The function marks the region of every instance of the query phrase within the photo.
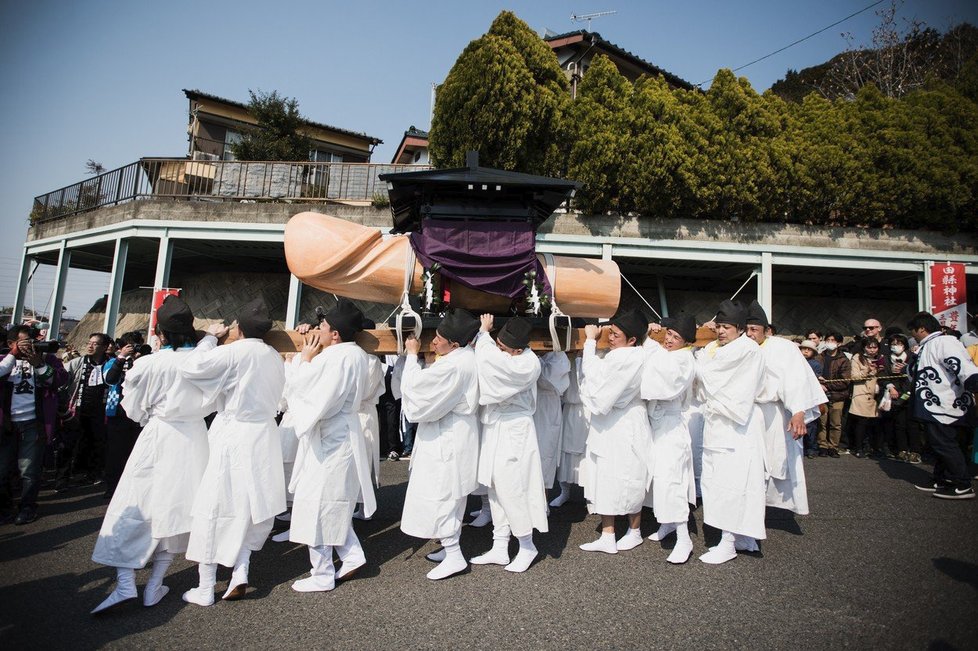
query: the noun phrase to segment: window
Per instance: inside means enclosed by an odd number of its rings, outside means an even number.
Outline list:
[[[241,142],[243,135],[239,132],[231,129],[227,129],[225,136],[222,160],[232,161],[236,159],[232,152],[231,147],[234,144]]]
[[[343,160],[342,156],[325,150],[313,149],[310,153],[310,161],[320,163],[337,163]],[[326,166],[315,165],[317,166],[310,166],[313,168],[310,180],[313,185],[325,185],[328,180],[328,170]]]

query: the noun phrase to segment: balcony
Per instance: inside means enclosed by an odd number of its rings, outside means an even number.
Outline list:
[[[168,158],[143,158],[138,161],[35,198],[30,215],[31,226],[102,208],[147,198],[225,202],[254,202],[367,203],[387,200],[387,186],[378,177],[382,174],[431,169],[431,166],[357,163],[295,162],[254,162]]]

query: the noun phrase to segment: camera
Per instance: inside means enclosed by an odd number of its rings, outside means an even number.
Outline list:
[[[33,347],[38,354],[56,354],[60,347],[60,342],[56,340],[49,340],[45,341],[33,341]]]

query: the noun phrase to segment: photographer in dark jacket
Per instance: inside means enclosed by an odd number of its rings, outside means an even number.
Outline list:
[[[128,332],[116,341],[117,352],[105,362],[102,369],[105,383],[108,388],[106,399],[106,430],[105,473],[106,489],[103,495],[104,499],[111,499],[142,427],[127,416],[121,404],[125,376],[135,360],[140,357],[144,339],[140,332]]]
[[[0,517],[4,521],[14,520],[17,525],[28,524],[37,518],[36,504],[46,445],[53,443],[57,427],[58,389],[68,382],[68,376],[59,359],[52,353],[42,354],[36,349],[32,329],[24,325],[10,327],[7,336],[7,348],[0,362],[0,484]],[[22,479],[19,510],[15,518],[11,510],[12,498],[9,492],[9,472],[15,460]]]

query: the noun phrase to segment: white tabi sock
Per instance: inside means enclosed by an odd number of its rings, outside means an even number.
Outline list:
[[[759,547],[758,543],[755,538],[748,536],[736,534],[734,544],[736,551],[753,552],[759,552]]]
[[[117,574],[116,586],[111,594],[90,613],[94,615],[113,608],[126,602],[136,599],[138,595],[135,583],[135,574],[133,569],[129,568],[116,568]]]
[[[445,560],[446,554],[444,547],[443,547],[435,551],[426,554],[426,559],[436,563]]]
[[[366,521],[372,518],[365,516],[363,509],[363,504],[358,503],[356,508],[352,515],[353,519]]]
[[[580,545],[580,549],[584,551],[589,551],[602,552],[610,554],[616,554],[618,550],[615,538],[614,532],[603,533],[599,538],[592,542]]]
[[[648,536],[648,539],[654,541],[661,541],[678,529],[676,523],[662,523],[656,532]]]
[[[689,534],[688,523],[685,522],[676,524],[677,543],[667,559],[668,562],[674,564],[682,564],[688,561],[693,549],[693,544]]]
[[[720,543],[701,556],[700,560],[708,564],[721,564],[736,558],[736,550],[734,545],[735,537],[733,532],[723,531]]]
[[[561,506],[569,500],[569,484],[566,482],[559,482],[560,490],[559,495],[549,502],[549,506],[556,508]]]
[[[461,552],[458,536],[450,538],[445,538],[441,540],[443,546],[444,558],[438,565],[427,573],[427,578],[431,580],[439,580],[450,577],[463,571],[469,566]]]
[[[272,536],[271,535],[271,540],[276,543],[285,542],[289,541],[290,537],[290,529],[281,532]]]
[[[482,504],[480,510],[472,511],[468,514],[472,517],[478,517],[482,513],[490,510],[490,506],[488,496],[488,494],[480,495]]]
[[[216,582],[217,564],[209,564],[202,563],[198,564],[199,584],[197,587],[187,591],[182,595],[182,599],[186,602],[204,606],[211,606],[214,602],[214,589]]]
[[[629,528],[625,535],[615,543],[618,551],[628,551],[642,544],[644,540],[641,534],[641,530],[637,528]]]
[[[246,548],[242,548],[239,553],[234,566],[227,590],[222,597],[222,599],[227,599],[235,588],[240,585],[247,585],[250,562],[251,550]]]
[[[490,507],[488,495],[484,495],[482,498],[482,508],[477,512],[472,512],[476,519],[467,524],[473,527],[480,528],[492,523],[491,507]]]
[[[519,550],[512,562],[506,565],[505,569],[511,572],[520,573],[527,570],[538,555],[538,551],[534,544],[531,531],[531,533],[524,536],[518,537],[519,545]]]
[[[343,545],[336,547],[337,554],[341,562],[340,569],[336,576],[336,580],[342,580],[350,576],[360,568],[366,564],[365,554],[361,544],[351,524],[349,528]]]
[[[158,550],[154,555],[151,576],[145,587],[144,592],[143,604],[148,607],[156,605],[170,589],[162,583],[167,570],[173,561],[174,555],[166,551]]]
[[[277,520],[285,522],[289,522],[291,519],[291,512],[286,511],[276,516],[275,516]]]
[[[332,546],[325,545],[317,547],[309,547],[309,555],[311,566],[311,576],[306,578],[295,581],[292,585],[293,590],[300,592],[316,592],[333,590],[335,586],[335,571],[332,558]]]
[[[471,559],[472,563],[478,565],[496,564],[505,566],[510,563],[508,548],[511,531],[509,526],[495,528],[493,534],[493,547],[486,553]]]

